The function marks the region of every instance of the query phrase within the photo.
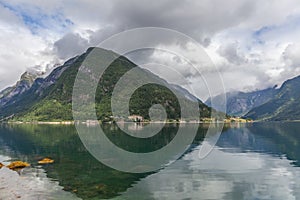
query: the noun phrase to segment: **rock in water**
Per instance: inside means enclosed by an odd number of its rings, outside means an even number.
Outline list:
[[[49,164],[54,163],[54,160],[53,160],[49,158],[45,158],[37,162],[40,164]]]
[[[29,163],[20,161],[17,161],[13,162],[6,166],[8,167],[8,168],[12,170],[21,169],[27,167],[31,166],[30,165]]]

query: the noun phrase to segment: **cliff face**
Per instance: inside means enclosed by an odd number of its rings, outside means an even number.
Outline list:
[[[0,107],[4,106],[8,104],[12,103],[20,96],[25,92],[29,90],[37,77],[39,76],[39,74],[27,72],[26,72],[22,74],[20,80],[13,86],[7,88],[0,92]]]
[[[50,94],[51,88],[56,82],[64,71],[68,68],[74,65],[78,57],[74,57],[63,64],[63,65],[56,68],[47,76],[43,79],[41,73],[25,72],[21,77],[19,81],[13,86],[7,88],[0,92],[0,119],[9,116],[14,115],[18,115],[18,113],[27,111],[27,110]]]

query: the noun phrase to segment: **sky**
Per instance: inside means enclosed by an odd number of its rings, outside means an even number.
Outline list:
[[[63,1],[21,0],[0,0],[0,90],[15,83],[23,72],[32,69],[44,71],[48,70],[74,56],[82,53],[90,46],[95,46],[100,42],[117,33],[134,28],[149,27],[161,27],[175,30],[185,34],[201,44],[204,50],[216,66],[223,80],[225,91],[251,91],[279,85],[284,81],[300,74],[300,13],[300,4],[298,0],[226,0],[163,0],[157,1],[133,0],[67,0]],[[170,40],[166,41],[162,38],[159,45],[166,47],[181,48],[185,52],[186,46]],[[154,51],[146,54],[148,59],[160,59],[171,60],[168,56]],[[213,81],[216,77],[208,66],[198,66],[200,71]],[[201,76],[186,73],[187,78],[191,84],[196,85],[201,83]],[[173,63],[182,73],[186,70],[184,65]],[[208,97],[203,94],[196,95],[204,100]],[[194,51],[193,55],[196,61],[198,56]],[[166,75],[165,79],[171,78]]]

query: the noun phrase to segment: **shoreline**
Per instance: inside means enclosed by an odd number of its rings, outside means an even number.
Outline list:
[[[142,124],[146,124],[155,123],[159,124],[163,123],[168,124],[242,124],[263,123],[288,123],[286,122],[295,123],[300,122],[300,119],[296,120],[290,120],[272,121],[256,120],[230,121],[227,119],[223,120],[225,121],[198,121],[194,120],[190,121],[178,121],[174,120],[170,121],[144,121],[140,122],[128,121],[109,121],[103,122],[99,120],[95,120],[77,121],[48,121],[0,121],[0,124],[38,124],[59,125],[70,125],[79,124],[96,125],[97,123],[102,124],[117,124],[115,123],[122,124],[127,124],[131,123]]]
[[[6,167],[2,167],[0,170],[0,199],[19,199],[23,200],[40,199],[42,193],[44,199],[64,199],[69,200],[80,199],[74,194],[70,192],[64,191],[62,186],[59,185],[59,183],[48,178],[45,170],[31,167],[25,168],[21,170],[20,175],[15,171],[11,170]]]
[[[71,125],[80,124],[90,126],[95,126],[98,124],[116,124],[118,123],[108,122],[101,122],[99,121],[98,123],[94,122],[90,123],[84,122],[79,122],[75,123],[74,121],[64,121],[60,122],[54,121],[43,121],[27,122],[13,121],[9,121],[7,122],[0,122],[0,124],[5,124],[22,125],[26,125],[24,124],[31,125]],[[245,125],[257,123],[299,123],[300,121],[300,120],[286,120],[284,121],[260,121],[240,122],[192,122],[164,122],[160,121],[150,122],[153,124],[163,124],[161,123],[168,124],[202,124],[206,125],[211,124],[218,125],[216,124],[231,125],[236,125],[240,124],[241,125]],[[131,123],[139,125],[146,125],[151,123],[149,122],[120,122],[123,124],[129,124]]]
[[[124,124],[131,124],[129,123],[141,124],[141,125],[153,123],[160,124],[164,123],[167,124],[249,124],[262,122],[264,121],[258,121],[238,122],[225,122],[219,121],[215,122],[195,121],[159,121],[135,122],[115,122],[109,121],[111,122],[105,122],[97,121],[87,122],[63,121],[35,121],[31,122],[13,121],[7,121],[3,122],[0,122],[0,124],[36,124],[40,125],[44,124],[51,125],[71,125],[78,124],[95,125],[99,123],[100,124],[115,124],[119,123]],[[276,122],[300,122],[300,120],[296,120],[294,121],[273,121]],[[267,121],[270,122],[274,122],[272,121]]]

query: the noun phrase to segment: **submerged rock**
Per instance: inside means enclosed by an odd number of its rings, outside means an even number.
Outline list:
[[[97,191],[97,192],[103,194],[108,194],[109,192],[107,185],[103,184],[99,184],[95,187]]]
[[[6,166],[8,167],[8,168],[12,170],[21,169],[27,167],[31,166],[30,165],[29,163],[20,161],[17,161],[13,162]]]
[[[54,160],[53,160],[49,158],[45,158],[37,162],[40,164],[49,164],[54,163]]]
[[[1,162],[0,164],[0,169],[4,166]]]

